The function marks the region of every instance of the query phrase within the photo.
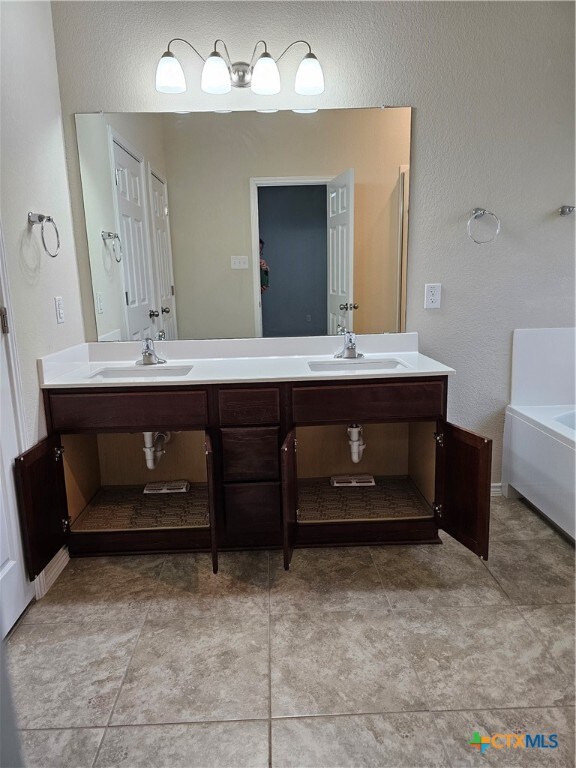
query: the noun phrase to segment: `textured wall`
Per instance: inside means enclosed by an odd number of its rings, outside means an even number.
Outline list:
[[[22,379],[26,426],[25,442],[30,446],[46,433],[37,375],[36,358],[83,341],[84,337],[65,158],[60,104],[50,5],[45,2],[2,2],[0,6],[1,36],[1,186],[0,207],[15,325],[13,331],[16,337]],[[38,226],[30,233],[27,224],[28,210],[52,215],[59,229],[61,241],[61,255],[53,259],[43,253]],[[57,326],[53,299],[56,295],[63,298],[66,322]],[[47,241],[53,236],[47,228]]]
[[[248,56],[257,38],[265,36],[273,54],[302,36],[310,40],[323,65],[328,89],[316,102],[322,108],[390,104],[415,106],[413,123],[407,329],[419,331],[423,350],[458,370],[451,384],[449,415],[453,421],[494,437],[494,480],[499,479],[503,409],[509,397],[511,334],[516,327],[561,326],[574,324],[574,219],[555,216],[559,204],[574,203],[574,3],[536,2],[329,3],[64,2],[52,4],[73,201],[79,200],[79,179],[75,167],[72,112],[130,111],[261,107],[266,104],[288,108],[302,106],[305,99],[289,92],[268,99],[241,92],[211,98],[198,90],[200,67],[192,52],[181,50],[191,88],[187,94],[171,97],[154,92],[154,73],[157,60],[172,36],[188,36],[206,56],[215,37],[224,37],[235,59]],[[502,233],[495,244],[479,247],[466,238],[465,227],[470,210],[479,205],[493,210],[502,218]],[[443,283],[443,305],[439,311],[422,310],[424,282]],[[293,76],[299,56],[293,51],[283,60],[282,71]]]

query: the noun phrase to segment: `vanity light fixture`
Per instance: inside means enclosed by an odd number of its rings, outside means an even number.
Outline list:
[[[281,83],[278,63],[293,46],[301,44],[308,46],[308,52],[301,61],[296,73],[295,84],[295,92],[300,95],[311,96],[322,94],[325,87],[322,68],[309,43],[303,40],[294,41],[275,60],[269,52],[265,41],[261,40],[256,43],[249,63],[241,61],[232,62],[226,44],[220,38],[215,41],[213,51],[206,60],[193,45],[183,38],[174,38],[169,43],[158,64],[156,72],[156,90],[163,93],[175,94],[185,92],[187,88],[183,68],[171,49],[172,43],[181,42],[189,46],[204,63],[202,71],[200,87],[204,92],[216,95],[230,93],[232,86],[239,88],[249,88],[258,95],[275,95],[281,91]],[[261,44],[264,49],[257,58],[257,50]],[[223,52],[218,52],[218,43],[222,46]]]

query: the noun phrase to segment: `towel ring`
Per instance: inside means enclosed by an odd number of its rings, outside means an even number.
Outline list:
[[[122,245],[120,237],[117,233],[113,232],[102,231],[101,234],[103,241],[112,240],[112,249],[116,263],[121,263],[123,258]],[[116,241],[118,241],[119,247],[119,253],[117,253],[116,248]]]
[[[41,227],[41,238],[44,250],[50,257],[54,258],[59,255],[60,247],[60,241],[59,232],[55,222],[51,216],[47,215],[29,212],[28,215],[28,223],[30,227],[40,223]],[[54,253],[50,251],[46,243],[45,236],[45,226],[46,222],[51,223],[55,231],[57,243],[55,252]]]
[[[467,233],[470,239],[477,244],[485,244],[494,241],[499,234],[501,225],[500,220],[495,214],[485,209],[479,208],[475,208],[472,212],[467,224]],[[486,215],[490,216],[496,221],[496,230],[493,236],[486,240],[479,240],[472,235],[471,228],[472,222],[481,218]]]

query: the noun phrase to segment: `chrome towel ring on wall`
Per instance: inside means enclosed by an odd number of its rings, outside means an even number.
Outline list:
[[[51,216],[42,214],[29,212],[28,215],[28,224],[30,228],[37,224],[41,224],[41,237],[44,250],[50,257],[54,258],[59,254],[60,248],[60,238],[58,229],[52,217]],[[57,243],[55,252],[51,252],[47,246],[45,238],[45,226],[46,222],[51,223],[55,231]]]
[[[122,250],[122,245],[120,237],[117,233],[113,232],[106,231],[102,231],[101,235],[104,242],[112,239],[112,248],[115,259],[117,263],[121,263],[123,255]],[[116,250],[116,241],[118,241],[118,253]]]
[[[499,233],[501,224],[499,218],[493,213],[481,208],[475,208],[472,212],[467,224],[467,233],[471,240],[477,244],[484,244],[489,243],[495,240]],[[492,237],[484,240],[477,239],[472,233],[472,226],[474,222],[485,216],[492,217],[496,225],[496,228]]]

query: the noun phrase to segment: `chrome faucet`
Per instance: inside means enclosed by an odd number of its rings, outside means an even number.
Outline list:
[[[344,327],[339,325],[337,331],[339,335],[344,335],[344,345],[342,350],[334,356],[336,358],[351,359],[362,358],[364,355],[356,350],[356,337],[354,333],[349,331]]]
[[[141,363],[144,365],[153,365],[166,363],[166,360],[159,357],[156,352],[154,346],[154,342],[152,338],[147,337],[143,342]]]

